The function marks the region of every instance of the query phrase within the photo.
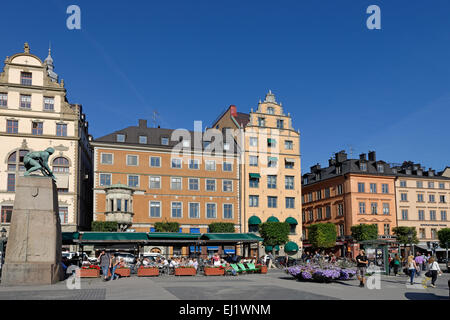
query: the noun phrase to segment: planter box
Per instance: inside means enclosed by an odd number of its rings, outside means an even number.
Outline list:
[[[267,266],[261,266],[260,273],[262,274],[266,274],[267,272]]]
[[[95,278],[100,277],[100,270],[94,269],[80,269],[80,277],[83,278]]]
[[[139,277],[152,276],[159,276],[159,269],[154,267],[152,268],[146,268],[140,267],[142,268],[138,268],[138,270],[137,274]]]
[[[205,266],[204,271],[205,276],[223,276],[225,272],[226,271],[222,268],[210,268],[206,267]]]
[[[194,268],[175,268],[175,276],[195,276],[196,274],[196,269]]]
[[[115,274],[120,276],[121,277],[129,277],[130,275],[130,269],[128,268],[118,268],[115,270]],[[111,272],[109,269],[108,274],[108,276],[111,277]]]

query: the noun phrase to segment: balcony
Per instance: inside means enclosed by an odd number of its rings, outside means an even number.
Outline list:
[[[118,225],[120,229],[120,231],[124,231],[129,227],[132,225],[132,224],[134,213],[130,212],[112,211],[114,212],[105,212],[105,220],[108,221],[112,221],[117,222]]]

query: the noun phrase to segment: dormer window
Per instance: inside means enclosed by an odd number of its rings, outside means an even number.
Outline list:
[[[411,169],[407,169],[405,172],[407,173],[405,174],[411,175],[412,173]]]
[[[119,142],[125,142],[125,135],[123,134],[117,134],[116,137],[116,141]]]
[[[384,173],[384,165],[380,164],[378,164],[377,167],[378,172],[380,173]]]
[[[272,107],[268,107],[267,109],[267,113],[270,114],[274,114],[274,108]]]
[[[367,171],[367,163],[360,163],[360,170],[363,171]]]
[[[283,129],[284,127],[284,120],[280,119],[277,119],[277,128],[279,129]]]
[[[304,178],[303,182],[304,184],[308,184],[308,178]]]
[[[336,174],[341,174],[342,173],[342,169],[341,166],[337,166],[336,169]]]
[[[258,120],[258,126],[261,127],[265,127],[265,118],[263,118],[259,117]]]
[[[161,140],[161,144],[164,145],[169,145],[169,138],[165,137],[162,137]]]
[[[188,148],[190,147],[190,140],[183,140],[183,147]]]
[[[147,144],[147,136],[139,136],[139,143],[142,144]]]
[[[32,84],[32,73],[30,72],[21,72],[21,84],[24,85],[31,86]]]

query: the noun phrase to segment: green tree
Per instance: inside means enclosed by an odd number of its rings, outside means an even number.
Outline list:
[[[448,269],[448,248],[450,244],[450,228],[444,228],[438,231],[438,238],[440,241],[440,245],[443,249],[445,246],[446,250],[447,267]]]
[[[272,254],[274,254],[274,250],[275,246],[279,245],[283,245],[288,242],[289,238],[288,237],[290,230],[290,225],[285,222],[265,222],[260,225],[260,234],[263,239],[263,246],[272,246]]]
[[[371,240],[376,240],[378,237],[378,228],[376,224],[362,224],[358,225],[351,226],[352,238],[358,242],[362,241]]]
[[[336,240],[337,234],[335,225],[332,223],[320,223],[316,224],[308,226],[308,240],[314,248],[324,248],[322,249],[334,247],[336,244]]]
[[[212,223],[208,225],[209,229],[209,232],[212,233],[234,233],[235,231],[235,227],[233,223]]]
[[[397,239],[399,243],[404,245],[405,254],[406,256],[406,246],[411,243],[412,244],[417,244],[419,241],[417,237],[417,232],[415,227],[399,226],[394,228],[393,227],[393,232]]]
[[[164,222],[158,222],[154,223],[154,227],[156,232],[179,232],[179,223],[177,222],[170,222],[166,221]]]
[[[91,230],[97,232],[117,232],[118,230],[118,226],[117,222],[113,221],[93,221],[91,224]]]

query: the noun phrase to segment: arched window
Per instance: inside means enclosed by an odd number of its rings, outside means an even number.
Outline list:
[[[53,172],[56,173],[69,173],[69,162],[66,158],[62,157],[58,157],[53,160]]]
[[[18,150],[20,151],[15,151],[8,156],[7,167],[8,174],[7,181],[7,191],[11,191],[11,192],[15,191],[15,187],[16,177],[19,171],[25,171],[25,167],[23,163],[23,159],[25,155],[30,151],[28,150]]]

